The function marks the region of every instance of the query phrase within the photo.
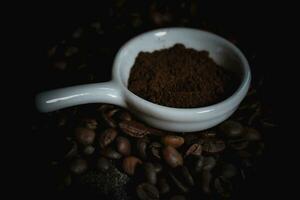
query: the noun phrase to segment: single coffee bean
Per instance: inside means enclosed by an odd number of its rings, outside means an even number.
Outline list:
[[[221,176],[229,179],[230,178],[234,177],[237,173],[237,168],[233,165],[229,163],[226,163],[222,165],[221,172]]]
[[[145,163],[144,166],[145,174],[147,182],[151,183],[151,184],[155,185],[157,181],[157,174],[155,170],[155,168],[153,164],[149,162]]]
[[[205,139],[202,145],[202,148],[204,152],[209,153],[218,153],[224,150],[225,148],[225,142],[222,140],[214,138],[210,139]]]
[[[99,141],[100,147],[103,148],[107,146],[116,138],[117,134],[117,130],[112,128],[109,128],[107,129],[100,134]]]
[[[79,127],[75,129],[75,134],[77,142],[83,145],[88,145],[93,143],[95,138],[95,134],[94,130],[93,130],[86,128]]]
[[[244,136],[246,140],[251,141],[257,141],[261,140],[261,136],[259,132],[255,129],[250,127],[248,127],[244,129],[245,135],[246,136]]]
[[[101,150],[100,151],[100,155],[101,155],[107,158],[112,159],[119,159],[123,156],[121,154],[109,147]]]
[[[163,137],[162,136],[162,140],[161,138],[163,144],[167,146],[171,146],[175,148],[177,148],[181,146],[184,142],[184,138],[179,136],[173,135],[167,135]]]
[[[93,154],[95,150],[95,148],[91,145],[89,145],[85,147],[83,151],[84,154],[89,155]]]
[[[196,142],[199,137],[199,133],[197,134],[188,134],[184,135],[184,139],[185,143],[187,146],[191,146],[192,144],[196,143]]]
[[[162,146],[160,143],[156,142],[152,142],[149,146],[149,148],[153,156],[158,159],[161,159],[160,153]]]
[[[148,142],[149,144],[149,140],[145,138],[141,138],[137,139],[137,149],[139,156],[143,159],[147,159],[147,153],[146,153]]]
[[[178,180],[172,172],[170,172],[168,173],[171,179],[174,183],[181,191],[185,193],[189,192],[189,188],[183,184],[183,183]]]
[[[137,195],[140,200],[158,200],[159,198],[159,192],[157,188],[153,185],[148,183],[142,183],[137,186],[136,191]]]
[[[107,116],[110,118],[111,118],[121,109],[117,108],[113,108],[115,109],[112,109],[107,112]]]
[[[102,112],[101,113],[101,117],[108,127],[115,128],[117,127],[117,124],[114,119],[110,116],[109,117],[109,113],[104,111]]]
[[[204,157],[202,169],[205,170],[209,171],[213,169],[216,165],[216,159],[214,157],[210,156],[208,157]]]
[[[126,111],[122,111],[124,110],[120,111],[117,113],[117,118],[121,121],[131,121],[132,119],[131,115]]]
[[[162,171],[162,165],[160,163],[156,162],[154,162],[153,165],[156,173],[158,173]]]
[[[170,186],[165,178],[160,178],[158,181],[158,186],[160,194],[165,194],[169,192],[170,190]]]
[[[219,127],[220,132],[222,132],[226,138],[234,138],[239,137],[243,135],[243,126],[238,122],[232,120],[228,120],[224,122],[223,122]]]
[[[197,143],[193,144],[187,149],[187,150],[184,157],[191,155],[193,155],[200,156],[202,153],[202,145]]]
[[[97,129],[98,123],[95,119],[87,118],[85,119],[83,119],[81,123],[82,123],[83,126],[92,130],[93,130]]]
[[[212,179],[212,175],[210,171],[206,170],[203,170],[201,174],[201,180],[200,178],[201,182],[200,180],[201,184],[201,188],[202,190],[205,194],[209,194],[211,192],[210,185]]]
[[[138,138],[141,138],[149,134],[150,134],[150,132],[148,128],[144,125],[141,123],[134,121],[123,121],[119,123],[119,126],[122,131],[130,136]]]
[[[182,166],[181,169],[183,176],[184,179],[186,183],[190,186],[194,186],[194,180],[191,174],[186,166]]]
[[[195,168],[194,166],[195,172],[200,172],[202,169],[204,162],[204,157],[203,156],[199,156],[195,163]]]
[[[116,140],[117,146],[118,153],[119,151],[122,155],[126,156],[129,156],[131,152],[131,146],[130,142],[127,138],[120,136],[118,136]]]
[[[241,138],[237,138],[239,139],[232,139],[228,141],[228,146],[233,149],[236,150],[242,150],[247,148],[248,147],[249,141],[245,140],[247,139]]]
[[[139,159],[133,156],[128,156],[130,157],[125,157],[122,164],[124,172],[125,172],[129,175],[133,175],[138,164],[142,164],[142,161]]]
[[[110,163],[106,158],[102,157],[100,157],[97,161],[97,169],[103,172],[107,171],[110,167]]]
[[[178,166],[181,166],[183,163],[183,159],[181,155],[174,147],[168,146],[164,148],[162,153],[164,158],[164,159],[168,165],[174,168]]]
[[[181,195],[174,195],[176,196],[173,196],[169,199],[172,200],[186,200],[185,196]]]
[[[87,167],[87,162],[84,160],[79,158],[74,160],[73,160],[70,165],[70,169],[72,173],[73,172],[75,174],[81,174],[86,171],[88,166]]]

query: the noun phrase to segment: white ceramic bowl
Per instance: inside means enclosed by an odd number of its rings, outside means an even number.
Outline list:
[[[111,81],[103,83],[99,83],[76,86],[45,92],[36,96],[36,104],[38,109],[43,112],[48,112],[75,105],[91,103],[108,103],[118,105],[128,109],[134,113],[138,118],[154,127],[169,131],[180,132],[190,132],[203,130],[215,126],[231,116],[245,96],[249,88],[251,77],[249,65],[245,57],[240,50],[228,41],[214,34],[204,31],[187,28],[165,28],[144,33],[132,39],[122,46],[117,54],[113,66],[113,76]],[[173,46],[175,43],[182,43],[187,47],[199,50],[208,50],[209,54],[219,65],[232,71],[241,77],[241,82],[234,94],[223,101],[213,105],[205,107],[185,109],[187,108],[174,108],[158,105],[145,100],[135,95],[127,89],[127,84],[131,67],[133,66],[135,59],[139,52],[144,51],[152,51]]]

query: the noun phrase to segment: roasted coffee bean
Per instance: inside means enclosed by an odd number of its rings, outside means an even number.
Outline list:
[[[251,141],[257,141],[261,140],[261,136],[259,132],[255,129],[250,127],[248,127],[244,129],[245,135],[246,136],[244,136],[246,140]]]
[[[110,159],[119,159],[123,156],[121,154],[109,147],[101,150],[100,151],[100,155],[104,156]]]
[[[111,118],[120,110],[119,108],[115,108],[113,109],[112,109],[107,112],[107,116]]]
[[[243,135],[243,126],[238,122],[232,120],[228,120],[224,122],[219,126],[219,130],[223,133],[226,138],[234,138],[239,137]]]
[[[141,138],[149,134],[150,134],[150,132],[148,128],[144,125],[138,122],[134,121],[123,121],[119,123],[119,125],[120,129],[125,133],[133,137],[140,138]]]
[[[131,121],[132,119],[131,115],[126,111],[119,111],[117,114],[117,118],[121,121]]]
[[[102,113],[101,111],[101,116],[103,120],[106,124],[108,127],[115,128],[117,127],[117,124],[114,119],[110,116],[109,116],[108,112],[103,111]]]
[[[184,138],[179,136],[173,135],[167,135],[163,137],[162,138],[162,143],[167,146],[171,146],[175,148],[177,148],[181,146],[184,142]]]
[[[209,194],[211,192],[210,185],[212,180],[212,176],[211,172],[207,170],[203,170],[201,173],[200,182],[201,182],[201,188],[204,193]]]
[[[157,181],[157,174],[155,168],[153,164],[149,162],[145,163],[144,166],[145,174],[147,182],[151,183],[151,184],[155,185]]]
[[[107,129],[100,134],[99,141],[100,147],[103,148],[107,146],[116,138],[117,134],[117,130],[112,128],[109,128]]]
[[[196,143],[196,142],[199,137],[199,133],[197,134],[188,134],[184,135],[184,139],[185,143],[187,146],[191,146],[192,144]]]
[[[84,160],[79,158],[74,160],[73,160],[70,165],[70,169],[72,173],[73,172],[75,174],[81,174],[86,171],[88,166],[87,167],[87,162]]]
[[[164,148],[162,153],[163,155],[163,157],[166,163],[170,166],[174,168],[178,166],[181,166],[183,163],[183,159],[181,155],[174,147],[168,146]]]
[[[237,168],[233,165],[229,163],[225,163],[222,165],[221,172],[221,176],[226,178],[230,178],[234,177],[237,173]]]
[[[160,194],[165,194],[169,192],[170,190],[170,186],[165,178],[160,178],[158,181],[158,186]]]
[[[98,123],[95,119],[94,119],[86,118],[88,119],[83,119],[81,123],[82,123],[84,127],[94,130],[97,129]]]
[[[200,156],[202,153],[202,145],[197,143],[193,144],[187,149],[187,150],[184,157],[191,155],[193,155]]]
[[[136,191],[137,195],[140,200],[158,200],[159,198],[159,192],[157,188],[155,186],[148,183],[142,183],[137,186]]]
[[[208,171],[213,169],[216,165],[216,159],[214,157],[210,156],[208,157],[204,157],[202,169],[205,170],[207,170]]]
[[[185,193],[189,192],[189,188],[179,181],[172,172],[170,172],[168,173],[171,179],[174,183],[181,191]]]
[[[125,158],[124,157],[122,165],[123,167],[124,172],[125,172],[129,175],[133,175],[138,164],[142,164],[142,161],[139,159],[133,156],[130,156]]]
[[[195,168],[194,166],[195,172],[200,172],[202,169],[204,162],[204,157],[203,156],[199,156],[195,163]]]
[[[137,139],[137,149],[139,156],[143,159],[147,159],[147,153],[146,153],[148,142],[149,144],[149,140],[145,138],[141,138]]]
[[[215,179],[214,183],[214,187],[218,194],[224,198],[229,198],[231,194],[233,189],[232,185],[230,181],[223,177],[219,177]]]
[[[94,130],[93,130],[86,128],[79,127],[75,129],[75,134],[77,142],[83,145],[88,145],[93,143],[95,138],[95,134]]]
[[[161,172],[162,170],[162,165],[160,163],[156,162],[154,162],[153,165],[156,172],[157,173]]]
[[[160,153],[162,146],[160,143],[156,142],[152,142],[149,146],[149,148],[152,154],[155,158],[161,159]]]
[[[131,146],[130,142],[127,138],[120,136],[118,136],[116,140],[117,146],[118,153],[119,151],[122,155],[126,156],[129,156],[131,152]]]
[[[95,148],[91,145],[89,145],[85,147],[83,151],[84,154],[89,155],[93,154],[95,150]]]
[[[235,150],[242,150],[248,147],[249,141],[245,140],[247,139],[241,138],[239,139],[233,139],[228,141],[228,143],[229,147]]]
[[[185,196],[181,195],[174,195],[176,196],[173,196],[169,199],[172,200],[186,200]]]
[[[224,150],[225,148],[225,143],[224,141],[219,139],[214,138],[212,139],[205,139],[202,145],[202,148],[204,152],[211,153],[218,153]]]
[[[186,183],[190,186],[194,186],[194,180],[191,174],[186,166],[182,166],[181,169],[181,171],[183,175],[183,177]]]
[[[102,157],[100,157],[97,161],[97,169],[103,172],[107,171],[110,167],[110,163],[106,158]]]

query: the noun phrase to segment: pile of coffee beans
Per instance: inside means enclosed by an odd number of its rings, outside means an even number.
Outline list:
[[[214,198],[228,198],[237,188],[239,182],[245,178],[246,171],[263,151],[264,145],[261,134],[256,129],[243,125],[237,121],[228,120],[216,127],[205,131],[190,133],[178,133],[168,132],[152,128],[137,120],[129,111],[116,106],[104,104],[98,105],[88,105],[84,112],[75,112],[72,118],[66,118],[62,115],[56,124],[66,132],[67,149],[63,158],[59,161],[54,162],[56,166],[60,166],[65,175],[62,181],[64,188],[72,187],[79,188],[88,188],[113,199],[177,199]]]

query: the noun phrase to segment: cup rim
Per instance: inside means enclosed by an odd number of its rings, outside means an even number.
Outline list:
[[[248,90],[251,79],[251,73],[248,61],[242,52],[242,51],[229,41],[220,36],[210,32],[204,30],[191,28],[179,27],[170,27],[166,28],[162,28],[149,31],[145,32],[134,37],[128,41],[120,48],[115,57],[113,65],[112,76],[113,81],[117,81],[122,88],[135,102],[139,102],[144,105],[147,110],[147,113],[154,115],[158,114],[153,109],[158,109],[163,112],[160,114],[160,118],[163,115],[168,115],[165,113],[172,113],[170,116],[176,113],[180,113],[185,112],[185,114],[189,113],[196,113],[198,114],[212,112],[218,110],[227,109],[232,109],[231,106],[227,107],[231,103],[239,98],[239,96],[242,96],[239,102],[235,104],[239,104],[244,97],[246,93],[246,91],[244,95],[242,91]],[[201,32],[217,39],[224,43],[237,55],[241,62],[242,69],[244,74],[243,75],[238,88],[229,96],[223,100],[218,102],[211,105],[201,107],[193,108],[181,108],[171,107],[160,105],[144,99],[138,96],[129,90],[123,83],[120,77],[120,73],[117,67],[119,65],[121,53],[133,42],[139,38],[146,35],[150,35],[157,32],[161,32],[164,31],[192,31]]]

